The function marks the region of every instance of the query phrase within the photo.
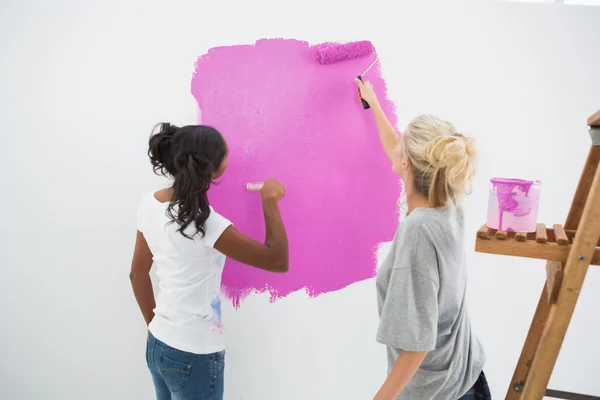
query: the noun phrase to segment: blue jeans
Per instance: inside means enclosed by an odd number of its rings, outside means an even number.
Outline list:
[[[157,400],[222,400],[224,391],[224,362],[225,352],[199,355],[178,350],[171,347],[157,339],[150,332],[147,344],[146,355],[147,364],[151,373],[156,393]]]
[[[482,371],[480,375],[473,387],[463,396],[458,400],[491,400],[491,395],[488,383],[484,373]]]

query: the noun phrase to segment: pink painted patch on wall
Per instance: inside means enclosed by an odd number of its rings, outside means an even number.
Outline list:
[[[192,92],[199,105],[202,124],[213,126],[223,133],[229,144],[229,168],[218,184],[211,187],[209,197],[212,207],[233,222],[237,229],[259,241],[264,241],[264,222],[259,194],[246,191],[246,183],[275,177],[287,185],[287,193],[280,206],[290,245],[290,266],[287,274],[273,274],[249,267],[228,258],[223,275],[223,290],[238,308],[241,299],[253,292],[270,291],[272,301],[304,288],[310,297],[341,289],[353,283],[373,277],[376,271],[375,252],[379,243],[392,240],[398,221],[397,208],[400,186],[382,149],[371,110],[363,110],[353,79],[375,60],[375,55],[322,66],[317,60],[318,45],[314,46],[299,40],[263,39],[254,44],[213,48],[198,59],[192,82]],[[393,104],[386,98],[385,85],[378,64],[363,78],[373,82],[385,112],[395,125],[396,119]]]

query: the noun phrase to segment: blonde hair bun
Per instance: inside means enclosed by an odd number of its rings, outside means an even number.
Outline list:
[[[471,184],[475,171],[476,151],[475,140],[458,132],[453,124],[431,115],[422,115],[411,121],[404,135],[405,150],[410,160],[416,189],[422,194],[426,196],[435,207],[444,206],[450,200],[455,201],[464,194],[471,193]]]

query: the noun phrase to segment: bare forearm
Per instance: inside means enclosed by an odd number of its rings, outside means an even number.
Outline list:
[[[386,380],[375,397],[375,400],[393,400],[403,391],[405,387],[414,375],[423,361],[427,353],[423,352],[414,352],[402,351]]]
[[[397,133],[395,129],[392,125],[378,102],[372,105],[373,112],[379,134],[382,146],[389,160],[392,161],[393,159],[393,152],[398,144],[399,138]]]
[[[278,202],[274,199],[263,199],[263,208],[266,228],[265,243],[274,252],[275,256],[278,259],[287,266],[288,258],[288,239],[278,207]]]
[[[138,276],[137,274],[132,274],[130,277],[135,298],[142,313],[146,324],[149,325],[154,316],[154,309],[156,305],[151,279],[149,275]]]

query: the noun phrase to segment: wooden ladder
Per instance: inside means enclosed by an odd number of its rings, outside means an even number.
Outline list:
[[[600,398],[592,396],[547,389],[549,381],[579,296],[589,265],[600,265],[600,171],[598,167],[600,159],[600,110],[588,119],[592,144],[584,167],[564,226],[556,224],[549,230],[542,224],[537,224],[537,231],[532,233],[509,232],[493,230],[484,225],[477,233],[475,250],[479,252],[543,259],[547,260],[546,266],[547,278],[505,400],[540,400],[545,396],[554,398],[579,400]]]

